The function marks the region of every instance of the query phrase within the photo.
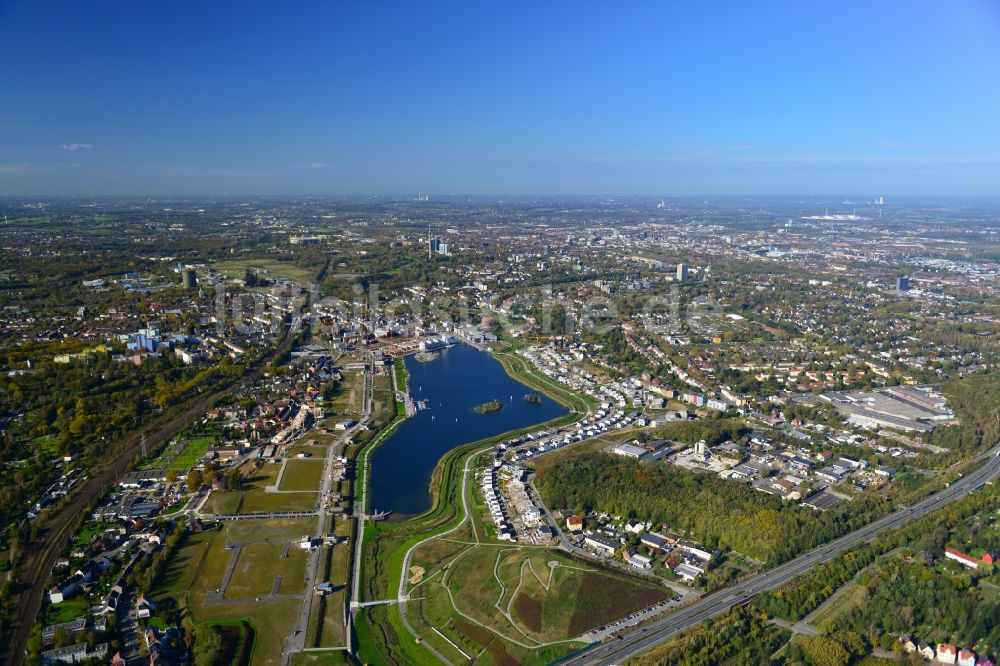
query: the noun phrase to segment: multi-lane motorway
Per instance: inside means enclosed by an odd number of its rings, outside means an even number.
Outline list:
[[[901,509],[892,514],[785,563],[704,598],[697,602],[646,626],[629,633],[618,640],[593,646],[562,663],[577,666],[591,666],[623,663],[628,659],[648,650],[672,636],[705,620],[722,614],[757,593],[779,587],[818,564],[826,562],[860,542],[870,542],[881,533],[901,526],[967,495],[1000,471],[1000,443],[981,456],[983,463],[977,470],[961,478],[946,488],[909,507]]]

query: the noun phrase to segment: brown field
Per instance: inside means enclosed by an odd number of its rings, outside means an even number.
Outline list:
[[[522,623],[524,627],[534,632],[541,632],[542,628],[542,602],[532,596],[525,594],[519,594],[515,600],[513,606],[514,613],[518,621]]]
[[[584,572],[575,601],[575,609],[569,621],[569,635],[576,635],[587,631],[605,622],[610,618],[620,617],[664,599],[667,595],[663,589],[651,588],[632,584],[617,577]]]
[[[507,653],[500,639],[486,630],[459,619],[454,622],[454,629],[465,636],[478,646],[483,646],[490,656],[494,664],[501,666],[519,666],[519,662]]]

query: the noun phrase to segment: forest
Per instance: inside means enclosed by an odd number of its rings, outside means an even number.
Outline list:
[[[637,666],[650,666],[664,664],[683,666],[706,666],[720,664],[731,664],[736,665],[769,663],[771,656],[791,637],[789,632],[762,620],[760,616],[743,608],[736,608],[731,613],[702,624],[680,636],[655,647],[649,652],[629,661]]]
[[[556,467],[539,473],[535,482],[544,500],[551,508],[565,508],[585,514],[600,511],[665,525],[670,529],[687,535],[710,547],[733,550],[769,564],[776,564],[861,525],[888,511],[887,501],[876,495],[862,497],[850,504],[850,509],[820,513],[795,504],[787,504],[776,497],[758,491],[747,485],[704,474],[696,474],[670,465],[646,463],[600,453],[592,458],[573,458]]]
[[[159,356],[148,360],[140,366],[112,361],[108,355],[97,353],[87,359],[64,364],[41,362],[33,373],[0,377],[0,415],[18,415],[0,422],[0,462],[0,473],[0,525],[9,525],[59,472],[51,463],[54,455],[72,455],[76,466],[97,458],[120,437],[153,418],[164,408],[231,381],[243,373],[243,366],[225,359],[217,365],[206,368],[186,366],[173,356]]]
[[[937,429],[926,439],[929,443],[950,449],[943,462],[953,461],[985,446],[995,444],[1000,438],[1000,372],[994,370],[951,380],[943,385],[942,391],[948,399],[948,405],[954,411],[960,422],[958,426]]]
[[[941,568],[918,557],[908,562],[899,557],[886,557],[857,578],[863,588],[861,602],[845,617],[838,621],[838,628],[865,635],[873,642],[890,646],[900,634],[911,634],[917,639],[931,643],[951,641],[957,645],[970,646],[980,642],[992,646],[1000,644],[1000,606],[993,591],[974,584],[969,571],[955,569],[958,565]]]
[[[995,487],[988,488],[954,503],[945,510],[932,513],[897,530],[883,535],[871,543],[851,550],[827,563],[816,566],[807,574],[795,579],[783,587],[755,598],[755,606],[770,615],[792,621],[800,620],[813,610],[837,589],[882,556],[897,548],[906,548],[915,553],[928,552],[935,558],[941,557],[944,545],[955,545],[955,537],[967,534],[968,526],[974,524],[976,516],[985,511],[994,511],[999,498]]]
[[[704,440],[710,446],[715,446],[729,440],[736,440],[749,434],[751,430],[742,420],[722,418],[708,418],[699,420],[683,421],[668,424],[655,430],[655,435],[676,441],[691,444]]]

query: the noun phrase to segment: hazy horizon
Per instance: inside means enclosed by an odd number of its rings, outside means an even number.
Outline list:
[[[489,196],[644,196],[835,196],[848,191],[895,197],[1000,195],[1000,88],[1000,5],[984,0],[945,6],[928,0],[852,3],[831,5],[719,3],[710,7],[676,7],[647,3],[614,8],[601,3],[487,6],[447,3],[432,6],[211,4],[194,14],[181,9],[112,2],[93,7],[67,3],[58,10],[23,1],[0,4],[0,35],[12,57],[0,64],[6,101],[0,108],[0,195],[21,196],[344,195],[385,192],[472,192]]]

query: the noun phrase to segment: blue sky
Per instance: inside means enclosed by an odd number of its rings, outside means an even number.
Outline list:
[[[480,3],[298,2],[62,2],[0,0],[0,194],[444,193],[791,194],[1000,194],[1000,4],[992,0],[906,1],[633,3],[587,2]]]

